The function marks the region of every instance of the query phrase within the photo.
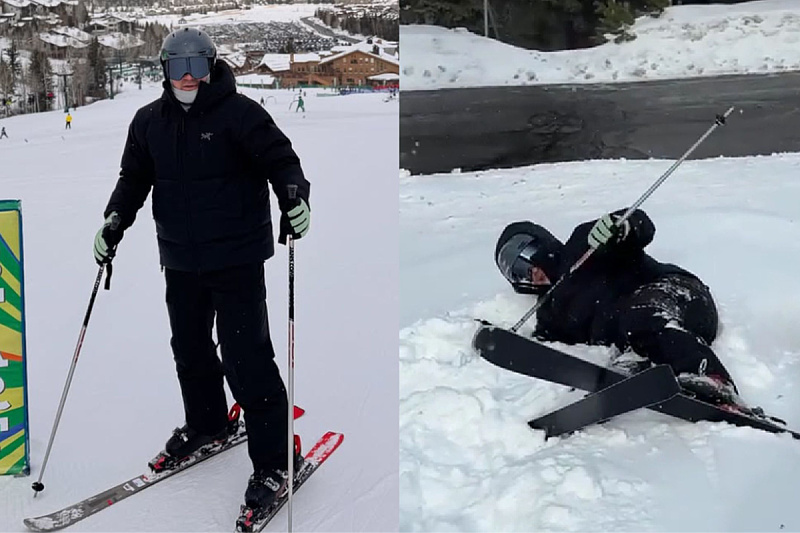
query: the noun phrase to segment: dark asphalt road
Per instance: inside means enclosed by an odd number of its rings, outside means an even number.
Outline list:
[[[736,107],[726,126],[717,130],[693,153],[692,158],[753,155],[800,150],[800,73],[790,73],[596,85],[505,87],[402,92],[400,99],[400,166],[415,174],[451,171],[454,167],[469,170],[510,167],[536,163],[601,158],[679,158],[713,123],[714,117],[732,106]]]

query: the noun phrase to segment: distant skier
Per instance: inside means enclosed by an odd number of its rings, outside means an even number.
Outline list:
[[[270,505],[286,489],[288,464],[288,402],[286,390],[274,358],[267,313],[264,262],[275,253],[268,184],[272,185],[281,212],[279,243],[305,236],[310,226],[309,185],[290,142],[268,113],[253,100],[237,93],[233,74],[225,61],[218,61],[215,44],[204,31],[182,27],[166,36],[160,55],[165,80],[163,96],[138,110],[130,125],[121,164],[120,176],[104,212],[105,222],[95,236],[94,257],[99,264],[111,263],[125,230],[133,224],[152,187],[152,205],[161,263],[165,274],[167,308],[172,334],[171,343],[184,405],[185,425],[175,430],[165,445],[166,453],[153,462],[156,468],[180,463],[205,446],[226,441],[229,437],[224,376],[244,415],[253,470],[245,494],[245,505],[257,511]],[[211,329],[215,323],[222,361],[218,357]],[[120,222],[116,230],[111,227],[117,217]]]
[[[305,113],[304,101],[302,95],[298,95],[297,105],[296,112],[300,111],[301,110]]]
[[[260,104],[263,108],[265,105],[265,101],[263,95],[260,99]]]
[[[70,113],[67,113],[66,118],[65,129],[71,129],[72,117]]]
[[[595,249],[589,259],[562,282],[538,311],[534,336],[541,340],[577,344],[614,345],[622,351],[628,350],[657,364],[665,363],[671,365],[683,387],[714,403],[739,402],[737,391],[730,375],[710,346],[717,334],[719,316],[709,288],[695,275],[677,266],[659,262],[643,251],[653,239],[656,227],[643,210],[636,210],[620,229],[613,223],[626,212],[620,210],[576,227],[565,245],[542,226],[528,221],[516,222],[505,228],[496,244],[495,259],[499,269],[518,293],[542,295],[591,247]]]
[[[1,127],[3,128],[0,128],[0,139],[5,138],[3,137],[8,138],[5,127]]]

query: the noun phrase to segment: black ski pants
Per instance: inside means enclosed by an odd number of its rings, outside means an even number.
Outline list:
[[[249,454],[255,469],[285,469],[287,453],[288,425],[288,404],[286,390],[274,360],[275,355],[269,332],[263,262],[233,267],[211,272],[195,273],[165,269],[167,306],[172,333],[171,344],[184,403],[186,424],[200,433],[211,435],[219,433],[227,423],[227,405],[222,378],[226,379],[232,394],[243,410],[248,437]],[[215,318],[221,357],[221,362],[211,335]]]
[[[657,281],[642,286],[631,295],[620,315],[620,324],[625,344],[636,353],[649,359],[657,364],[670,364],[676,373],[697,373],[705,359],[706,374],[717,375],[732,381],[729,374],[710,346],[717,334],[718,324],[718,313],[709,289],[699,279],[680,274],[670,274]]]

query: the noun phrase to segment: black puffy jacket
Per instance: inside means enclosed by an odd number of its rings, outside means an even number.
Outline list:
[[[628,220],[631,228],[628,236],[620,242],[612,243],[598,248],[585,263],[566,278],[553,292],[551,296],[537,312],[536,336],[542,340],[557,341],[573,344],[581,343],[624,346],[626,341],[619,327],[619,312],[625,308],[627,299],[636,289],[670,274],[682,274],[696,279],[695,275],[675,265],[659,262],[645,252],[644,248],[652,241],[655,233],[655,226],[645,212],[636,209]],[[551,244],[551,255],[555,260],[544,270],[553,283],[569,271],[570,267],[588,250],[588,234],[596,221],[588,221],[576,227],[564,246],[556,241]],[[622,216],[624,209],[614,213]]]
[[[218,60],[211,74],[211,83],[200,83],[196,100],[186,112],[175,97],[167,80],[161,98],[139,109],[130,125],[121,164],[120,176],[105,211],[106,218],[113,210],[120,214],[123,230],[132,225],[151,188],[153,192],[152,207],[156,225],[161,264],[168,268],[185,271],[207,271],[267,260],[274,252],[268,181],[272,186],[283,213],[295,204],[289,197],[287,185],[297,185],[296,197],[308,201],[310,188],[290,142],[260,105],[237,92],[233,75],[227,64]]]

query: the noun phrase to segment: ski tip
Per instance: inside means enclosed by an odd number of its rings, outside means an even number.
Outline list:
[[[305,410],[302,408],[298,406],[294,406],[293,416],[295,420],[299,418],[305,414]]]
[[[314,463],[322,463],[340,446],[344,438],[343,434],[331,431],[328,431],[317,441],[305,457],[306,461]]]
[[[53,527],[46,527],[46,523],[45,525],[42,518],[24,518],[23,523],[27,529],[31,531],[40,532],[49,531],[57,529]],[[52,522],[51,520],[46,522]]]
[[[327,431],[320,440],[333,444],[337,447],[343,442],[344,438],[344,434],[331,431]]]
[[[493,343],[487,341],[486,336],[497,327],[485,321],[480,321],[482,324],[477,330],[473,336],[471,343],[472,348],[480,355],[483,356],[486,351],[490,351],[494,348]]]

